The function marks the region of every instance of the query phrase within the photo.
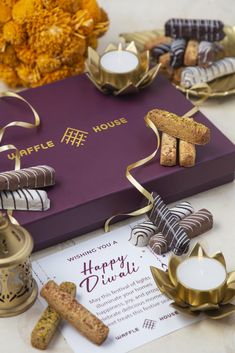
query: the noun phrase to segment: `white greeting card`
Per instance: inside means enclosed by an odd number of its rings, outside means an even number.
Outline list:
[[[108,338],[101,346],[97,346],[87,340],[69,324],[62,324],[62,333],[75,353],[98,353],[102,352],[115,353],[124,353],[146,343],[199,320],[179,313],[171,307],[169,299],[162,294],[156,286],[150,272],[150,266],[155,266],[164,270],[167,269],[167,256],[156,256],[146,247],[135,247],[127,241],[130,236],[131,227],[136,223],[132,223],[93,239],[89,240],[53,254],[33,263],[33,270],[40,289],[44,283],[51,279],[55,280],[59,284],[64,281],[73,281],[77,287],[77,300],[103,321],[111,329]],[[41,298],[39,299],[46,305],[45,301]]]

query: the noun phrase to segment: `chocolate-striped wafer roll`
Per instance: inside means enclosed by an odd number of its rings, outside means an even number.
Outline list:
[[[99,345],[103,343],[107,337],[109,332],[109,328],[100,320],[77,301],[68,294],[62,291],[57,284],[53,281],[48,281],[41,290],[41,295],[54,310],[64,319],[71,323],[77,330],[94,343]]]
[[[213,228],[213,218],[212,213],[205,209],[202,209],[197,212],[190,215],[182,220],[179,221],[179,225],[184,229],[190,239],[200,235]],[[149,241],[149,247],[154,254],[160,255],[170,251],[169,241],[167,237],[165,237],[162,233],[158,233],[151,237]]]
[[[158,228],[150,221],[145,221],[143,222],[138,224],[133,227],[131,233],[129,240],[131,244],[135,246],[142,247],[147,246],[151,237],[155,234],[159,232]],[[192,206],[189,202],[185,201],[184,201],[177,204],[173,207],[170,210],[172,214],[175,218],[177,221],[181,219],[182,219],[188,215],[193,214],[194,210]]]
[[[200,235],[209,230],[212,229],[213,225],[213,216],[210,211],[206,209],[202,209],[197,212],[187,217],[179,222],[180,226],[185,230],[190,239]]]
[[[201,41],[203,40],[212,42],[221,40],[224,38],[225,34],[223,30],[224,26],[223,22],[218,20],[190,19],[173,18],[168,20],[165,24],[165,35],[175,38],[197,39],[197,40]]]
[[[55,183],[55,170],[49,166],[43,165],[41,166],[37,166],[23,169],[19,170],[9,171],[0,173],[0,190],[8,190],[13,191],[22,188],[39,188],[54,185]]]
[[[49,305],[44,311],[34,328],[31,334],[31,343],[33,347],[43,350],[47,348],[57,329],[61,320],[60,315],[52,308]],[[63,282],[59,287],[61,291],[69,293],[74,298],[76,295],[76,285],[71,282]]]
[[[159,43],[161,44],[159,44],[153,48],[152,47],[151,53],[154,58],[159,59],[160,56],[164,54],[169,52],[171,48],[171,44]]]
[[[185,231],[179,225],[177,221],[158,194],[154,193],[154,205],[152,209],[148,214],[149,219],[157,226],[159,230],[163,235],[163,236],[167,238],[167,241],[171,250],[177,255],[181,255],[188,251],[190,240]]]
[[[209,66],[216,60],[216,56],[219,50],[220,50],[218,44],[209,42],[207,41],[202,41],[199,43],[198,58],[198,66],[204,67],[208,67]]]
[[[177,68],[183,65],[184,59],[184,55],[186,47],[186,40],[184,39],[177,39],[171,43],[171,57],[170,64],[173,68]]]
[[[50,201],[47,195],[46,191],[42,190],[32,189],[19,189],[15,191],[0,191],[0,208],[6,210],[17,210],[38,211],[47,211],[50,207]]]
[[[182,71],[181,76],[181,85],[187,88],[189,88],[195,85],[202,83],[206,83],[211,81],[217,78],[231,74],[235,72],[235,58],[231,57],[229,57],[216,61],[206,68],[197,66],[195,67],[187,67]]]

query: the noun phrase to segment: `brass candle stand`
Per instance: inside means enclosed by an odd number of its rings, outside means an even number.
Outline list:
[[[169,261],[168,267],[168,271],[166,272],[152,266],[151,271],[154,280],[160,291],[173,301],[170,305],[181,312],[195,316],[199,315],[202,312],[212,319],[221,319],[235,312],[235,305],[231,304],[230,302],[235,295],[235,271],[228,273],[227,274],[225,260],[223,255],[220,251],[213,256],[208,256],[207,254],[200,244],[197,243],[187,258],[203,257],[205,258],[217,260],[224,268],[226,272],[226,277],[224,282],[219,286],[210,290],[198,290],[185,287],[179,281],[177,274],[177,269],[181,263],[182,264],[185,259],[180,257],[172,256]],[[217,276],[216,272],[213,276]],[[193,277],[193,273],[190,275]]]
[[[4,317],[13,316],[21,313],[28,309],[34,302],[36,300],[38,291],[36,283],[32,276],[30,257],[33,247],[33,241],[31,235],[23,228],[21,226],[12,224],[8,218],[1,213],[0,214],[0,317]]]

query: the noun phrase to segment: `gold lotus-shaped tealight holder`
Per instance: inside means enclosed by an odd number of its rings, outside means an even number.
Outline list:
[[[121,44],[117,46],[110,44],[101,56],[93,49],[89,46],[88,51],[88,58],[86,62],[86,73],[88,77],[99,90],[103,93],[117,95],[137,92],[151,84],[157,75],[161,65],[159,64],[151,68],[150,65],[149,52],[147,51],[140,53],[132,41],[127,47],[123,49]],[[120,63],[117,57],[121,51],[123,63],[122,67],[118,66]]]
[[[181,312],[195,316],[199,315],[202,312],[212,319],[220,319],[229,315],[235,312],[235,305],[231,304],[230,302],[235,295],[235,271],[227,273],[225,261],[223,254],[220,251],[213,256],[208,256],[200,244],[196,244],[192,251],[186,258],[182,258],[174,256],[170,258],[168,266],[168,271],[166,272],[154,267],[151,267],[152,275],[160,291],[173,301],[170,305]],[[215,260],[213,266],[216,265],[213,275],[211,273],[211,279],[218,283],[218,276],[224,273],[224,281],[223,277],[219,284],[205,289],[195,289],[195,287],[186,285],[182,279],[183,275],[189,283],[195,282],[197,277],[193,271],[190,272],[190,265],[188,261],[199,262],[198,271],[200,271],[200,258],[212,262],[211,260]],[[218,266],[220,274],[216,270]],[[180,280],[179,274],[182,276]],[[205,282],[205,286],[207,286],[207,282]]]

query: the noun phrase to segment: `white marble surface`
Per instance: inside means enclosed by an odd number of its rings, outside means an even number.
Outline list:
[[[99,50],[102,51],[110,41],[118,42],[118,33],[127,31],[144,30],[163,27],[164,21],[171,17],[219,18],[227,24],[234,24],[235,20],[234,0],[199,0],[195,1],[187,0],[166,0],[162,1],[152,0],[99,0],[100,4],[108,11],[111,22],[110,31],[101,39]],[[213,353],[230,353],[235,352],[235,314],[234,316],[220,321],[205,320],[152,342],[135,350],[135,353],[147,353],[163,352],[172,353],[176,351],[183,353],[189,352],[194,353],[202,352]],[[235,183],[231,183],[221,187],[187,198],[198,209],[204,207],[210,209],[214,215],[215,225],[213,231],[201,238],[208,251],[212,253],[219,249],[224,252],[229,270],[235,269],[235,219],[234,215],[235,209]],[[25,313],[17,317],[4,319],[0,319],[0,353],[32,353],[37,351],[30,346],[30,332],[40,313],[41,309],[41,304],[37,301],[35,305]],[[228,97],[224,99],[214,99],[206,102],[201,110],[212,121],[235,143],[235,97]],[[47,352],[66,353],[72,353],[71,349],[61,335],[57,334]],[[66,244],[61,244],[55,247],[34,254],[34,258],[42,257],[66,246]],[[87,234],[73,241],[80,242],[86,239]],[[94,238],[102,233],[102,229],[93,233]],[[5,87],[1,84],[0,91]]]

